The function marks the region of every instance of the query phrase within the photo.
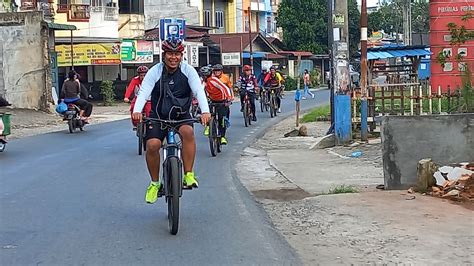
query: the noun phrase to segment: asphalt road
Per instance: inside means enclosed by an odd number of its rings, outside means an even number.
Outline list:
[[[200,180],[200,189],[185,192],[181,201],[180,228],[178,235],[169,235],[165,202],[161,198],[155,205],[149,205],[144,202],[145,191],[149,181],[144,159],[136,154],[137,139],[131,130],[130,121],[121,121],[88,127],[84,133],[68,134],[66,124],[63,131],[13,141],[9,143],[5,152],[0,154],[0,265],[237,265],[297,265],[301,263],[296,254],[279,234],[273,228],[267,216],[235,176],[234,166],[243,148],[266,129],[294,109],[293,94],[287,93],[283,107],[284,113],[276,119],[270,119],[268,113],[258,113],[259,121],[249,128],[245,128],[237,104],[233,104],[231,126],[228,135],[230,143],[217,158],[211,158],[207,140],[202,134],[197,134],[198,147],[195,171]],[[328,101],[329,91],[316,92],[316,99],[301,102],[303,109]],[[202,132],[202,126],[195,126],[198,133]]]

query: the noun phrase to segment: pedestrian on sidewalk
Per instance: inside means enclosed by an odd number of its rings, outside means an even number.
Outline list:
[[[304,100],[306,99],[306,95],[309,94],[313,100],[315,97],[315,96],[309,89],[309,88],[311,85],[311,80],[310,75],[307,69],[305,69],[304,74],[304,90],[302,99]]]

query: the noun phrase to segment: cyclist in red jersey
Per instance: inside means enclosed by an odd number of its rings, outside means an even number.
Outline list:
[[[133,108],[134,108],[138,93],[141,87],[141,84],[145,76],[148,71],[148,67],[144,66],[139,66],[137,69],[138,75],[132,79],[125,93],[124,100],[126,103],[130,102],[130,98],[133,94],[133,100],[132,100],[130,109],[131,115],[133,112]],[[144,108],[146,116],[149,117],[149,116],[151,109],[151,98],[148,98]],[[132,122],[135,128],[137,125],[138,121],[132,119]]]

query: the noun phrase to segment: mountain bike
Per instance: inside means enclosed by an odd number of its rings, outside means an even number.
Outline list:
[[[163,185],[163,195],[168,206],[168,220],[169,230],[172,235],[177,235],[179,224],[179,219],[180,197],[182,196],[183,184],[183,165],[181,156],[182,150],[182,144],[179,135],[179,126],[192,122],[195,123],[199,123],[200,119],[195,118],[176,121],[174,120],[166,120],[151,118],[144,118],[143,122],[147,125],[152,124],[167,129],[167,136],[162,146],[163,152],[162,177],[161,181]]]
[[[245,127],[247,127],[251,125],[251,122],[254,114],[253,113],[251,109],[250,97],[248,94],[248,92],[245,93],[243,104],[244,102],[243,110],[243,114]]]
[[[277,92],[278,88],[276,87],[272,87],[270,88],[269,89],[269,101],[270,109],[269,107],[270,113],[270,117],[272,118],[277,116],[277,112],[278,108],[277,104],[276,97],[278,97]]]
[[[219,122],[221,118],[217,110],[218,106],[227,106],[230,104],[226,102],[219,103],[217,102],[210,102],[209,105],[210,108],[211,118],[209,122],[209,137],[208,135],[211,154],[215,158],[219,152],[220,154],[222,145],[221,144],[221,140],[222,134],[219,129]],[[225,124],[222,126],[226,126]]]
[[[263,87],[263,91],[261,93],[260,100],[260,104],[261,112],[264,112],[269,110],[269,104],[268,89],[264,88]]]

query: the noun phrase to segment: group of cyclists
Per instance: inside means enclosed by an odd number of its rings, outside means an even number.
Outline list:
[[[133,124],[136,128],[137,123],[142,121],[144,114],[148,117],[169,120],[185,120],[191,118],[190,110],[193,98],[197,99],[201,113],[200,117],[201,123],[205,126],[204,135],[209,135],[208,123],[211,117],[209,105],[215,104],[219,119],[219,130],[221,137],[221,144],[227,145],[226,130],[230,116],[230,106],[234,99],[233,85],[228,75],[223,73],[223,66],[219,64],[201,67],[198,72],[190,65],[182,61],[184,48],[181,40],[177,39],[163,41],[162,45],[163,61],[149,69],[145,66],[140,66],[137,70],[138,76],[132,79],[125,93],[124,102],[130,102],[130,98],[134,95],[130,109]],[[253,121],[257,121],[255,103],[256,97],[265,92],[259,87],[272,87],[277,88],[280,95],[284,79],[272,66],[269,71],[263,71],[259,79],[253,74],[251,66],[245,65],[242,73],[237,82],[242,106],[245,95],[249,95],[253,117]],[[151,179],[145,198],[146,202],[151,204],[157,201],[159,190],[163,187],[159,180],[160,156],[159,152],[166,135],[166,129],[148,124],[145,138],[146,142],[146,160]],[[198,182],[193,170],[196,150],[194,131],[192,123],[179,124],[178,130],[181,138],[184,176],[182,184],[186,187],[198,187]],[[277,102],[279,111],[281,112],[279,96]]]

